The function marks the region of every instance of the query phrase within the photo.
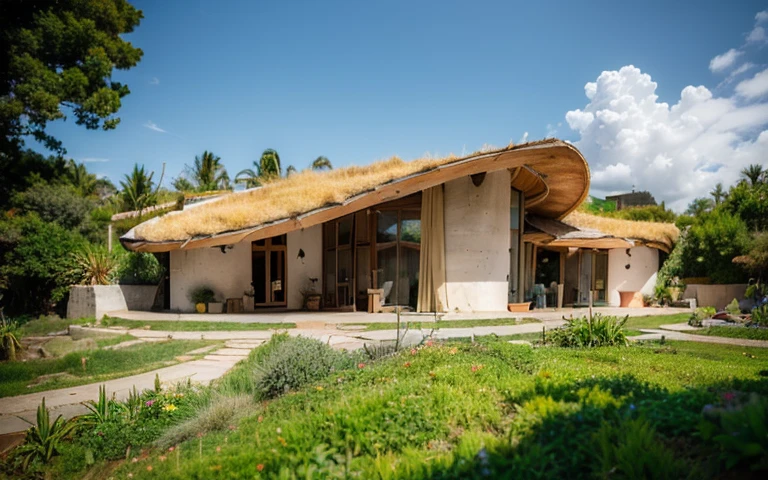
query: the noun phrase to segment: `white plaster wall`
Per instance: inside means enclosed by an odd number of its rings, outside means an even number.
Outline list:
[[[170,252],[170,278],[171,310],[194,311],[194,306],[187,296],[194,289],[200,286],[208,286],[214,290],[217,300],[223,302],[228,298],[235,298],[242,297],[245,291],[249,289],[252,277],[251,246],[251,242],[242,242],[233,245],[231,249],[227,248],[224,255],[219,247],[184,250],[175,250]]]
[[[653,295],[658,270],[659,254],[657,249],[641,246],[630,249],[631,258],[626,253],[626,249],[611,249],[608,253],[608,280],[609,300],[610,306],[620,306],[620,291],[641,292],[646,295]],[[624,267],[630,263],[630,270]]]
[[[445,183],[445,189],[446,283],[449,310],[466,312],[479,311],[507,311],[510,235],[510,171],[505,170],[487,174],[483,183],[477,188],[468,176]]]
[[[109,312],[122,311],[128,310],[125,299],[119,285],[107,285],[89,286],[71,285],[67,309],[67,319],[89,318],[92,317],[99,321]]]
[[[322,225],[317,225],[306,229],[287,233],[287,273],[288,309],[301,309],[303,301],[301,290],[309,286],[309,278],[318,278],[314,285],[316,293],[322,293]],[[304,259],[297,258],[300,249],[304,251]]]

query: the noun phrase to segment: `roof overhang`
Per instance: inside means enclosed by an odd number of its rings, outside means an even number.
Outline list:
[[[475,155],[454,161],[380,185],[373,189],[351,197],[338,204],[330,205],[288,218],[281,219],[249,228],[178,240],[152,242],[136,236],[138,225],[119,240],[127,249],[144,252],[165,252],[174,250],[211,247],[263,239],[320,224],[386,202],[398,199],[461,177],[482,173],[487,173],[509,169],[513,176],[512,185],[526,193],[526,210],[541,216],[560,219],[567,215],[580,205],[588,194],[590,179],[587,162],[578,150],[571,144],[557,140],[539,142]],[[184,215],[186,211],[176,211],[166,215]],[[159,222],[164,217],[157,217],[147,222]]]

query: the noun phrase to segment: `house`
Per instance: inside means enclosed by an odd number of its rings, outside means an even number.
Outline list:
[[[325,172],[306,171],[247,190],[195,204],[138,225],[120,239],[129,250],[168,254],[170,309],[191,312],[190,290],[203,285],[213,288],[220,300],[240,297],[252,287],[256,308],[301,309],[306,291],[321,293],[323,309],[368,310],[369,289],[380,289],[382,307],[400,306],[423,312],[440,311],[478,312],[506,310],[508,303],[524,302],[529,264],[535,259],[533,242],[526,235],[527,217],[557,222],[569,216],[585,199],[589,189],[589,171],[585,159],[572,144],[553,139],[479,152],[465,157],[425,158],[409,162],[394,158],[364,167],[348,167]]]

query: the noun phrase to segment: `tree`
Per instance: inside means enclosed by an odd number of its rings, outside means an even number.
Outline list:
[[[686,236],[685,249],[681,254],[683,266],[684,276],[689,277],[710,277],[714,283],[740,283],[744,281],[744,269],[739,265],[733,263],[733,258],[746,253],[750,239],[748,227],[741,218],[720,209],[716,210],[702,217],[698,217],[696,222],[690,228]]]
[[[36,183],[45,182],[57,182],[66,176],[67,163],[63,158],[55,156],[47,157],[31,150],[26,150],[19,152],[3,152],[0,148],[0,169],[2,180],[0,184],[0,210],[5,210],[16,193],[23,192]]]
[[[695,217],[698,217],[711,210],[714,206],[714,202],[710,199],[701,197],[702,198],[697,198],[692,201],[687,208],[686,213]]]
[[[715,205],[719,205],[721,202],[726,196],[726,192],[724,191],[722,183],[718,183],[715,188],[710,193],[710,195],[714,198],[715,204]]]
[[[258,162],[253,162],[254,169],[245,169],[237,173],[235,180],[236,183],[244,183],[246,188],[250,188],[259,186],[266,181],[282,177],[282,171],[279,154],[274,149],[265,149]]]
[[[179,192],[189,192],[194,191],[195,187],[189,180],[182,176],[180,176],[173,180],[172,185],[175,190]]]
[[[95,194],[98,198],[102,202],[108,199],[117,193],[117,190],[114,184],[106,177],[96,179],[95,184]]]
[[[722,204],[722,208],[731,213],[738,216],[746,222],[750,230],[768,230],[768,182],[759,182],[755,184],[751,184],[750,182],[742,181],[730,189],[729,193]]]
[[[312,163],[311,168],[314,170],[321,170],[326,169],[330,170],[334,168],[333,167],[330,161],[326,156],[320,156]]]
[[[82,163],[77,164],[75,161],[70,159],[67,164],[66,179],[75,189],[81,196],[86,197],[91,196],[96,194],[96,190],[97,180],[95,175],[88,172],[86,166]]]
[[[136,163],[130,175],[124,175],[124,180],[120,182],[122,189],[121,196],[123,203],[123,210],[140,212],[146,208],[155,205],[157,202],[156,192],[153,191],[154,183],[152,179],[154,172],[150,172],[147,176],[143,164],[140,168]]]
[[[66,118],[64,110],[71,112],[77,124],[89,129],[114,129],[120,120],[116,115],[121,105],[121,99],[129,93],[128,86],[112,80],[113,69],[128,70],[141,60],[143,52],[124,39],[122,35],[132,32],[144,15],[125,0],[41,0],[34,2],[22,0],[8,0],[3,2],[0,18],[0,36],[3,46],[0,64],[0,152],[18,151],[23,145],[23,137],[31,136],[49,148],[64,154],[63,144],[45,131],[49,121]]]
[[[197,186],[197,190],[201,192],[219,190],[225,190],[230,188],[230,181],[229,176],[219,157],[211,152],[206,151],[200,156],[196,156],[192,167],[187,166],[187,170],[192,180]]]
[[[747,167],[741,170],[741,175],[750,182],[752,186],[756,186],[759,183],[765,181],[765,176],[768,171],[764,170],[760,164],[752,164]]]
[[[286,177],[297,172],[297,170],[293,165],[289,165],[286,169]]]
[[[17,195],[14,199],[14,205],[23,214],[35,213],[42,221],[56,223],[66,229],[85,233],[90,227],[90,213],[94,206],[93,202],[79,195],[71,186],[63,185],[52,185],[40,183]]]

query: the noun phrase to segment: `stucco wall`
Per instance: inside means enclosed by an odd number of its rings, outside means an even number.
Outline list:
[[[70,286],[70,293],[67,308],[67,319],[88,318],[92,317],[101,320],[106,313],[117,311],[124,311],[128,309],[120,285],[81,286],[80,285]]]
[[[242,297],[244,292],[250,288],[251,278],[251,242],[242,242],[234,245],[223,254],[219,247],[184,250],[175,250],[170,252],[170,279],[171,309],[190,312],[194,310],[194,306],[188,298],[189,292],[200,286],[208,286],[214,290],[218,301],[224,301],[228,298]]]
[[[682,297],[683,299],[693,298],[697,300],[697,306],[702,307],[713,307],[718,310],[724,309],[734,298],[738,301],[743,299],[746,292],[747,284],[704,285],[700,284],[687,285]]]
[[[657,249],[642,246],[629,249],[631,257],[627,255],[626,249],[609,249],[608,270],[608,286],[609,302],[611,306],[620,306],[620,291],[639,292],[646,295],[653,295],[658,270],[659,254]],[[626,269],[628,263],[630,268]]]
[[[445,183],[444,205],[445,209],[446,277],[448,304],[449,311],[506,311],[508,292],[510,233],[510,173],[506,170],[487,174],[483,183],[477,188],[468,176]]]
[[[287,271],[288,309],[301,309],[303,301],[301,290],[309,286],[309,278],[318,278],[314,285],[316,293],[322,293],[322,225],[317,225],[306,229],[287,233],[287,255],[286,259]],[[298,258],[300,248],[305,254],[303,259]]]

